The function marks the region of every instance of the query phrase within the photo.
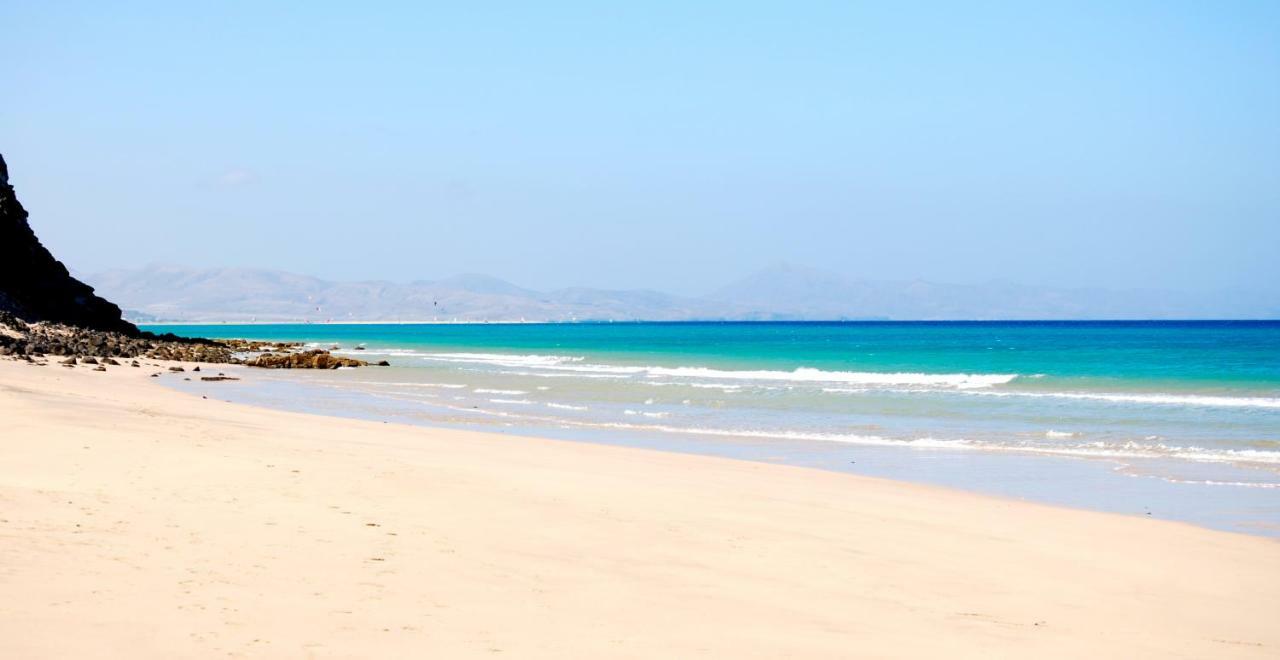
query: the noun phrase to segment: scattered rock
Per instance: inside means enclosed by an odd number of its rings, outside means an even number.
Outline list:
[[[95,371],[99,371],[103,372],[107,371],[106,367],[101,365],[99,365],[92,370]]]
[[[70,357],[66,359],[61,361],[60,360],[60,364],[69,366],[77,364],[77,361],[75,357]]]
[[[167,369],[172,372],[183,372],[186,370],[181,366],[171,366]]]
[[[118,366],[121,364],[114,359],[109,357],[102,360],[102,364],[113,366]]]
[[[195,366],[192,370],[194,372],[198,372],[200,371],[200,367],[199,366]]]
[[[201,377],[201,381],[208,381],[212,382],[221,381],[236,381],[240,379],[236,377],[229,377],[220,375],[218,376],[205,376]]]
[[[383,360],[376,363],[376,366],[391,366],[391,365],[388,361],[384,360]]]
[[[98,360],[91,356],[87,356],[80,361],[84,364],[98,364]]]

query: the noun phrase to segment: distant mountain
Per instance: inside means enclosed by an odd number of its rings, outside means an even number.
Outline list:
[[[142,320],[157,319],[179,321],[413,321],[450,320],[469,321],[680,320],[695,318],[726,318],[739,312],[731,306],[648,291],[614,291],[584,288],[571,288],[546,292],[531,290],[485,275],[461,275],[437,281],[420,281],[404,284],[382,281],[336,282],[290,273],[259,269],[235,268],[196,269],[169,265],[151,265],[140,269],[110,270],[87,278]]]
[[[543,292],[529,289],[489,276],[472,274],[405,284],[381,281],[337,282],[285,272],[242,268],[199,269],[153,264],[141,269],[109,271],[85,277],[101,292],[120,303],[134,320],[211,321],[604,321],[663,320],[1062,319],[1280,318],[1280,301],[1257,294],[1230,292],[1206,295],[1150,291],[1121,292],[1096,289],[1057,289],[996,282],[976,285],[850,280],[825,271],[787,265],[772,266],[702,297],[681,297],[654,291],[569,288]]]
[[[1100,289],[1061,289],[996,282],[974,285],[941,284],[922,281],[853,281],[825,271],[782,264],[755,273],[708,295],[707,300],[753,310],[772,318],[801,319],[843,319],[876,318],[932,320],[1087,319],[1280,318],[1280,297],[1236,291],[1201,295],[1164,291],[1115,291]]]

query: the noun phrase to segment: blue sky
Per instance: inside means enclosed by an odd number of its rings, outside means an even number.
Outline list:
[[[761,266],[784,260],[862,278],[1202,290],[1236,286],[1280,292],[1280,2],[975,3],[364,3],[127,3],[30,3],[1,5],[0,144],[37,231],[54,252],[80,272],[147,262],[274,267],[342,279],[426,279],[479,271],[536,287],[584,285],[704,292]]]

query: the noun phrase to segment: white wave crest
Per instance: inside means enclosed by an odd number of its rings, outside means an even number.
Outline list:
[[[965,395],[994,397],[1033,398],[1079,400],[1148,405],[1247,408],[1280,409],[1280,398],[1268,397],[1149,393],[1125,393],[1050,391],[1017,391],[958,387],[953,390]],[[877,388],[866,387],[829,387],[821,389],[825,393],[856,394],[871,392],[884,392],[910,394],[937,392],[937,389],[904,388],[900,387]]]
[[[623,414],[630,415],[635,415],[653,418],[663,418],[667,417],[669,413],[665,412],[648,412],[626,409]]]
[[[804,367],[789,371],[759,370],[723,370],[698,367],[648,367],[647,372],[651,377],[656,376],[712,379],[716,378],[749,380],[884,385],[955,388],[959,389],[982,388],[1008,383],[1016,378],[1017,374],[936,374],[905,372],[892,373],[827,371]]]
[[[955,373],[936,374],[907,372],[870,372],[828,371],[807,367],[801,367],[790,371],[778,370],[730,370],[699,367],[634,366],[586,363],[583,356],[527,354],[457,353],[417,353],[418,358],[434,361],[480,364],[503,367],[572,372],[620,377],[639,376],[652,378],[707,379],[833,383],[892,386],[935,387],[962,389],[984,388],[1007,383],[1017,378],[1017,374],[977,374]],[[713,384],[712,387],[725,388],[727,384]],[[525,375],[538,375],[532,372]]]
[[[486,364],[507,367],[530,367],[534,368],[564,365],[582,361],[584,357],[574,356],[531,354],[520,355],[516,354],[477,353],[462,352],[458,353],[438,353],[420,352],[415,355],[424,359],[435,361]]]
[[[968,394],[984,396],[1010,397],[1047,398],[1082,400],[1091,400],[1118,403],[1131,403],[1157,405],[1199,406],[1206,407],[1234,407],[1280,409],[1280,398],[1265,397],[1193,395],[1156,393],[1148,394],[1072,392],[1023,392],[1001,391],[975,391]]]

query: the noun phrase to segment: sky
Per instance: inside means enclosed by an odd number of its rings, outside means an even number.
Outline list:
[[[0,147],[38,236],[76,272],[148,264],[269,267],[337,279],[431,280],[460,273],[486,273],[540,289],[574,285],[703,293],[772,263],[789,262],[861,279],[1205,291],[1231,287],[1280,293],[1280,2],[665,2],[637,2],[0,3]]]

